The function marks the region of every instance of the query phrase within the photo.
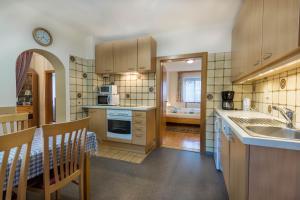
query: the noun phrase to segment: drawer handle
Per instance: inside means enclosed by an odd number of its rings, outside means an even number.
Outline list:
[[[143,121],[135,120],[134,119],[134,123],[140,124],[144,122]]]
[[[142,134],[135,134],[136,137],[142,137],[144,135]]]
[[[264,56],[264,58],[262,59],[266,60],[272,57],[272,53],[265,53]]]
[[[139,69],[145,69],[145,67],[139,67]]]
[[[260,61],[258,61],[253,65],[256,66],[260,64]]]
[[[135,70],[135,68],[128,68],[128,70]]]

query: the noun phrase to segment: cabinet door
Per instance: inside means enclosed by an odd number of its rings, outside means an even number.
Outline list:
[[[245,22],[246,21],[248,16],[247,13],[247,4],[243,4],[243,5],[240,11],[235,25],[232,34],[232,81],[238,80],[240,78],[244,75],[245,75],[247,66],[248,54],[247,42],[248,40],[248,27]]]
[[[113,73],[113,43],[106,43],[102,44],[96,45],[95,53],[96,65],[96,73]]]
[[[224,133],[221,133],[221,163],[223,175],[225,182],[225,186],[226,184],[227,191],[229,191],[229,177],[230,157],[229,159],[230,153],[230,148],[229,141],[226,137]]]
[[[137,71],[137,61],[138,57],[137,44],[137,39],[133,39],[131,40],[127,40],[126,42],[126,46],[127,62],[127,70],[128,72],[133,71]]]
[[[106,139],[107,129],[106,111],[105,109],[89,109],[89,113],[88,114],[90,118],[89,126],[89,130],[90,130],[96,133],[98,142],[99,141],[104,140]]]
[[[262,53],[263,63],[265,64],[275,60],[296,49],[299,45],[299,18],[300,0],[264,0],[263,23],[263,42]]]
[[[231,138],[230,145],[230,159],[229,184],[230,185],[229,190],[229,194],[230,200],[244,200],[248,199],[248,172],[249,146],[242,143],[240,141],[233,133],[233,137]]]
[[[263,1],[261,0],[248,0],[244,3],[246,3],[247,11],[246,16],[247,14],[247,19],[245,23],[248,27],[247,28],[248,33],[247,42],[246,48],[248,48],[248,58],[246,66],[247,66],[245,72],[248,73],[252,72],[259,68],[261,64],[262,42],[262,33],[263,27],[262,29],[263,8]]]
[[[156,43],[154,39],[151,37],[150,36],[146,37],[138,38],[138,71],[155,71],[156,53]]]
[[[135,39],[131,40],[126,40],[118,41],[114,42],[113,46],[114,56],[115,72],[118,73],[126,72],[137,71],[137,40]]]

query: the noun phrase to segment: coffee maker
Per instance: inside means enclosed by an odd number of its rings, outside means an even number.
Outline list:
[[[234,108],[234,101],[233,103],[234,95],[234,91],[222,91],[222,109],[225,110],[233,110]]]

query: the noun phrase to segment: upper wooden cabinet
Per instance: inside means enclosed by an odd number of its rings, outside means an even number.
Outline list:
[[[96,60],[96,73],[112,73],[114,70],[113,49],[113,44],[111,43],[103,43],[105,44],[96,45],[96,56],[95,54]]]
[[[149,37],[142,37],[137,39],[123,40],[110,42],[102,44],[96,45],[96,73],[102,74],[105,73],[120,73],[138,71],[142,72],[155,71],[156,59],[156,42],[152,37],[148,36]]]
[[[246,62],[248,66],[247,68],[246,66],[246,73],[251,72],[253,68],[254,69],[258,68],[261,63],[261,50],[263,26],[262,27],[263,5],[263,1],[261,0],[250,0],[246,1],[246,10],[247,8],[246,15],[246,20],[247,20],[244,26],[247,26],[247,32],[248,34],[245,42],[245,46],[247,50],[247,58]]]
[[[252,73],[260,70],[269,65],[277,62],[299,49],[299,24],[300,4],[300,0],[245,0],[242,6],[234,26],[232,34],[232,80],[235,81],[247,76]]]
[[[156,61],[156,41],[150,36],[146,37],[144,37],[138,38],[138,71],[155,71]]]
[[[117,41],[113,42],[114,65],[114,72],[120,73],[125,72],[137,71],[137,40],[135,39],[131,40],[127,40]]]
[[[300,0],[264,0],[263,3],[264,12],[263,13],[263,34],[262,53],[263,63],[268,63],[277,59],[296,49],[299,45],[299,18]]]

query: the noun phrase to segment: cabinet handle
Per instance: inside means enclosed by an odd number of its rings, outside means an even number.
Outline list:
[[[135,134],[136,137],[142,137],[144,135],[142,134]]]
[[[270,58],[271,56],[272,58],[272,53],[265,53],[263,59],[266,60]]]
[[[135,70],[135,68],[128,68],[128,70]]]
[[[145,69],[145,67],[139,67],[139,69]]]
[[[260,61],[258,61],[253,65],[256,66],[260,64]]]

